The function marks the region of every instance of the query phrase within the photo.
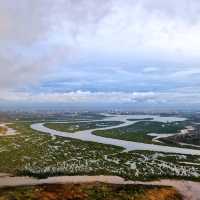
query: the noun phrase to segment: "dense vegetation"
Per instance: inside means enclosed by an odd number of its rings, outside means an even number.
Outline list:
[[[100,130],[93,132],[94,134],[105,137],[113,138],[131,141],[149,143],[153,143],[152,141],[152,137],[146,134],[151,133],[160,133],[158,134],[167,133],[176,133],[185,128],[186,122],[175,122],[167,123],[152,121],[140,121],[129,126],[111,129],[112,130]]]
[[[0,144],[0,172],[11,173],[14,175],[26,175],[41,178],[52,176],[63,175],[117,175],[128,179],[137,180],[145,180],[161,178],[182,178],[199,180],[200,172],[200,156],[193,156],[173,154],[167,154],[161,153],[140,151],[124,152],[122,148],[109,145],[105,145],[92,142],[85,142],[83,141],[52,136],[35,131],[30,128],[30,123],[20,122],[9,126],[16,129],[20,134],[12,136],[1,137]],[[193,164],[187,162],[193,162]]]
[[[116,153],[122,150],[122,148],[90,142],[84,142],[77,140],[69,139],[69,140],[58,137],[54,137],[34,131],[30,127],[30,123],[18,123],[9,125],[19,131],[19,135],[12,136],[2,137],[0,141],[0,172],[20,173],[30,167],[42,171],[45,169],[50,169],[53,173],[53,168],[59,168],[59,165],[62,165],[66,160],[66,165],[72,163],[76,163],[76,157],[78,166],[79,160],[87,161],[89,159],[93,160],[100,159],[105,155],[111,153]],[[76,171],[76,169],[73,170]]]
[[[45,126],[52,129],[60,131],[68,132],[73,133],[77,131],[87,130],[89,129],[102,128],[111,126],[115,126],[120,124],[123,122],[111,121],[99,121],[95,122],[84,122],[62,123],[46,123]]]

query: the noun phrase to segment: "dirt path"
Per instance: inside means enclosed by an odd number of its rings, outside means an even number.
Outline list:
[[[9,187],[20,186],[37,185],[44,184],[56,184],[61,183],[59,184],[74,183],[83,183],[96,182],[100,182],[116,184],[140,184],[157,185],[170,186],[175,187],[177,191],[183,195],[184,199],[185,200],[200,200],[200,182],[185,181],[179,180],[165,180],[148,182],[144,182],[126,181],[122,178],[117,176],[66,176],[52,177],[45,179],[36,179],[29,177],[11,177],[6,174],[0,176],[0,187],[2,187],[11,186]]]

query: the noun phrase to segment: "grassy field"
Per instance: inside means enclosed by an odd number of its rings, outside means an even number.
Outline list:
[[[81,142],[83,141],[69,139],[69,140],[58,137],[54,137],[34,131],[30,127],[30,123],[18,123],[11,126],[19,131],[20,135],[5,137],[1,138],[0,143],[0,171],[3,172],[18,173],[22,174],[27,173],[39,174],[42,172],[47,175],[50,173],[54,174],[64,173],[59,171],[65,166],[66,173],[72,174],[81,171],[83,174],[86,170],[90,171],[90,164],[92,168],[94,164],[92,161],[101,161],[104,155],[112,153],[116,153],[122,150],[121,148],[111,147],[113,146],[99,144],[90,142]],[[97,164],[93,171],[100,170]],[[32,169],[31,171],[28,169]]]
[[[3,200],[25,200],[23,199],[30,200],[64,200],[108,200],[112,199],[117,200],[152,200],[156,199],[163,200],[181,200],[182,198],[180,194],[174,189],[170,187],[153,186],[137,185],[117,185],[98,183],[91,183],[89,184],[68,184],[62,185],[58,184],[50,185],[32,186],[26,187],[8,188],[0,189],[0,199]]]
[[[78,121],[82,121],[89,120],[87,121],[94,120],[101,120],[105,118],[105,116],[99,113],[89,112],[78,113],[80,112],[74,113],[66,112],[56,111],[58,112],[52,111],[46,112],[42,111],[34,112],[20,112],[22,111],[16,112],[18,111],[14,112],[10,111],[11,112],[4,112],[0,111],[0,121],[3,122],[11,122],[9,121],[15,122],[22,121],[29,122],[27,121],[36,122],[55,121],[63,121],[63,122],[67,121],[72,122]]]
[[[82,141],[52,136],[34,131],[30,128],[30,123],[19,122],[10,126],[17,130],[20,134],[11,136],[1,137],[0,144],[0,173],[10,173],[14,175],[26,175],[41,178],[60,175],[115,175],[134,180],[149,180],[161,178],[181,178],[199,180],[200,174],[200,156],[192,156],[173,154],[166,154],[154,152],[136,151],[128,152],[124,152],[122,148],[90,142],[86,142]],[[192,166],[189,162],[193,162]]]
[[[152,141],[152,137],[147,135],[149,133],[160,133],[158,134],[167,133],[176,133],[185,128],[186,124],[186,122],[177,122],[165,123],[153,121],[139,121],[132,125],[124,127],[111,129],[112,130],[101,130],[93,132],[93,134],[105,137],[112,138],[120,139],[125,140],[139,142],[149,143],[153,143]]]
[[[96,122],[86,122],[62,123],[46,123],[45,126],[52,129],[60,131],[68,132],[73,133],[77,131],[87,130],[89,129],[102,128],[112,126],[118,125],[122,123],[123,122],[111,121],[100,121]]]

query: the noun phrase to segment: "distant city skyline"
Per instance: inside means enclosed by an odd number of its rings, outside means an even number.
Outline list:
[[[0,107],[35,105],[50,105],[70,105],[82,107],[110,107],[122,107],[156,109],[164,108],[175,109],[193,109],[200,105],[200,36],[200,2],[196,0],[170,0],[166,1],[156,0],[49,0],[36,0],[32,1],[22,0],[17,2],[10,0],[2,0],[0,4],[0,38],[1,42],[0,53]]]

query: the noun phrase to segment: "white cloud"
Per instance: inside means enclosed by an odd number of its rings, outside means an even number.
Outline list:
[[[40,102],[45,102],[58,103],[60,102],[65,103],[69,103],[94,102],[105,102],[109,103],[110,102],[114,103],[119,102],[132,102],[143,101],[145,100],[154,98],[155,93],[151,92],[140,93],[136,92],[131,93],[119,92],[100,92],[80,91],[73,91],[75,92],[61,93],[43,93],[33,94],[21,92],[15,92],[17,93],[9,92],[5,92],[0,95],[0,99],[6,101],[15,101],[13,102],[21,101],[37,103]]]
[[[171,0],[166,3],[160,3],[160,1],[150,0],[141,0],[139,1],[116,1],[113,3],[112,12],[104,18],[99,25],[96,34],[83,37],[80,34],[79,38],[84,47],[91,48],[91,51],[105,51],[111,54],[115,53],[122,54],[126,54],[128,53],[133,55],[137,52],[147,54],[152,54],[158,57],[161,53],[170,58],[185,56],[189,57],[194,56],[198,57],[199,53],[200,39],[199,40],[200,29],[199,16],[197,11],[200,7],[200,3],[194,0],[190,1],[185,0],[176,2]]]
[[[200,68],[194,67],[196,68],[187,69],[179,71],[176,72],[172,74],[172,77],[178,79],[184,79],[189,78],[195,75],[200,75]]]
[[[159,70],[157,67],[147,67],[143,69],[143,72],[147,73],[156,72]]]
[[[186,92],[185,94],[181,93],[162,91],[166,87],[176,87],[180,80],[184,83],[184,87],[199,84],[197,79],[193,80],[193,77],[200,73],[199,68],[200,44],[200,17],[199,13],[200,5],[199,0],[170,0],[166,1],[154,0],[60,0],[37,0],[31,1],[23,0],[19,1],[7,0],[2,0],[0,6],[0,82],[1,98],[6,100],[57,101],[118,101],[127,102],[144,101],[155,102],[193,100],[198,101],[199,95],[193,90],[193,94]],[[32,94],[30,90],[26,93],[13,92],[18,88],[39,82],[43,77],[56,78],[56,71],[66,72],[61,76],[69,86],[65,91],[81,89],[82,82],[87,86],[86,90],[98,91],[96,84],[103,92],[86,92],[56,93],[52,88],[52,93],[47,92]],[[150,85],[158,85],[156,92],[144,92],[133,93],[124,91],[140,91],[133,87],[138,84],[143,86],[142,91],[151,91]],[[99,58],[92,66],[87,66],[87,60]],[[119,92],[104,92],[112,85],[110,90]],[[162,66],[159,61],[165,62],[170,64]],[[80,88],[70,88],[73,84]],[[118,63],[118,59],[123,61],[122,65]],[[75,67],[71,63],[79,63]],[[182,63],[184,67],[180,67],[178,63]],[[112,62],[117,66],[123,67],[113,67]],[[66,69],[61,71],[62,66]],[[95,65],[104,66],[100,68]]]
[[[105,103],[103,104],[110,103],[124,103],[141,104],[146,105],[151,104],[155,104],[159,105],[163,104],[170,105],[168,104],[175,105],[183,105],[187,103],[189,105],[200,104],[200,91],[193,91],[185,89],[183,93],[180,89],[180,91],[158,92],[100,92],[80,91],[76,91],[64,93],[42,93],[34,94],[22,92],[15,92],[17,93],[9,92],[4,92],[0,94],[0,100],[12,102],[27,102],[35,104],[40,103],[57,103],[59,106],[59,103],[75,103],[73,104],[80,103]]]
[[[2,0],[0,6],[0,40],[1,44],[0,51],[0,89],[14,88],[26,84],[36,82],[53,68],[58,66],[76,49],[75,38],[78,33],[88,29],[93,29],[92,27],[97,25],[99,20],[103,18],[109,8],[109,1],[105,1],[104,3],[94,0],[56,0],[36,0],[32,1],[22,0],[20,2],[9,0]]]

